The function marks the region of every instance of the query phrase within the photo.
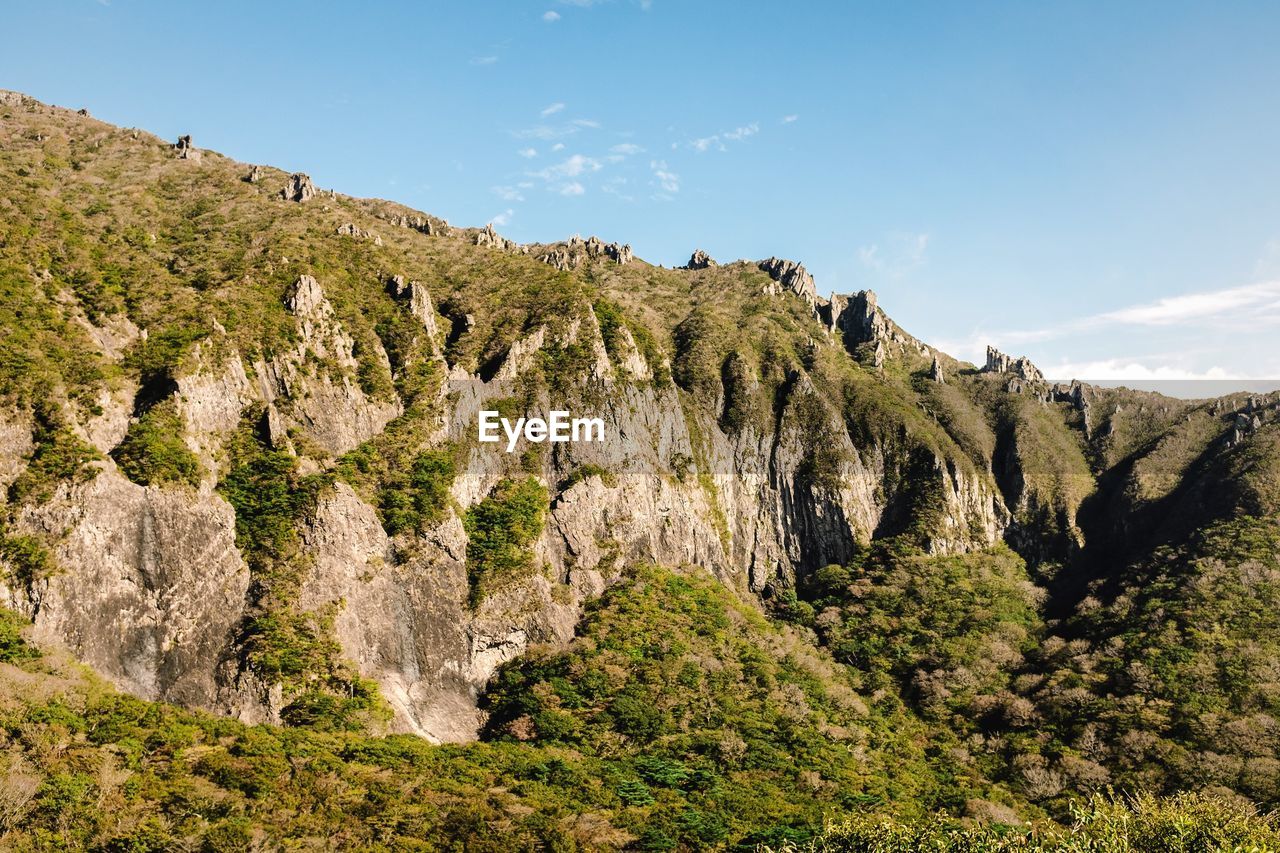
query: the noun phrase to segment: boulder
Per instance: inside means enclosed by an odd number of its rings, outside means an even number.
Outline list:
[[[336,233],[341,236],[351,236],[359,239],[370,240],[377,246],[383,245],[381,237],[367,230],[359,228],[352,223],[346,223],[336,228]]]
[[[316,189],[308,175],[301,173],[294,173],[289,179],[285,187],[280,194],[284,200],[302,203],[312,199],[317,193]]]
[[[191,135],[184,135],[179,137],[177,141],[173,147],[177,154],[178,159],[199,159],[201,153],[193,146]]]
[[[988,345],[986,352],[986,363],[982,372],[1012,374],[1029,381],[1043,381],[1044,377],[1040,370],[1026,357],[1013,358]]]
[[[246,182],[251,183],[258,183],[262,177],[262,170],[258,165],[254,165],[243,179]]]
[[[717,262],[713,259],[704,251],[700,249],[696,249],[692,254],[684,269],[691,270],[698,270],[710,268],[717,266]]]
[[[758,267],[765,272],[784,289],[801,297],[811,304],[815,304],[817,300],[816,286],[813,278],[801,263],[790,260],[771,257],[758,263]]]

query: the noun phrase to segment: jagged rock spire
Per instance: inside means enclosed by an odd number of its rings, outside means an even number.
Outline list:
[[[692,254],[684,269],[691,270],[697,270],[709,268],[717,266],[717,262],[701,249],[696,249]]]
[[[1044,377],[1040,370],[1026,357],[1013,358],[1001,352],[989,344],[986,350],[986,363],[982,372],[1012,374],[1028,381],[1043,381]]]

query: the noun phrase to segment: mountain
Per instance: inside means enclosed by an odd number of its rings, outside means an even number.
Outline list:
[[[870,291],[822,298],[803,265],[779,258],[718,264],[698,250],[680,270],[647,264],[625,244],[590,238],[526,246],[392,203],[317,189],[307,176],[254,165],[0,92],[0,487],[7,493],[0,542],[7,754],[11,785],[0,825],[28,846],[157,837],[228,849],[325,839],[337,846],[473,843],[665,849],[806,839],[830,813],[937,810],[995,822],[1063,818],[1077,798],[1108,786],[1280,803],[1280,626],[1274,618],[1280,568],[1280,395],[1185,401],[1142,392],[1046,382],[1032,363],[991,350],[980,369],[929,347],[891,321]],[[555,409],[602,419],[606,441],[480,443],[479,412],[542,418]]]

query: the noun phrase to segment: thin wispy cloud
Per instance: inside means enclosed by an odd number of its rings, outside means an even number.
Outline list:
[[[534,147],[527,147],[517,151],[517,154],[521,157],[527,159],[531,159],[536,157],[538,152]]]
[[[979,330],[963,339],[937,342],[941,349],[976,362],[980,359],[987,343],[1006,350],[1077,336],[1105,334],[1113,338],[1122,333],[1128,341],[1136,337],[1174,333],[1181,340],[1204,340],[1206,335],[1215,334],[1227,339],[1256,340],[1268,334],[1267,330],[1280,327],[1280,281],[1265,281],[1247,285],[1169,297],[1067,320],[1038,328],[995,331]],[[1046,374],[1104,379],[1136,379],[1237,378],[1244,374],[1227,375],[1179,367],[1166,355],[1158,357],[1130,357],[1092,362],[1065,362],[1051,368],[1042,367]],[[1264,368],[1259,359],[1252,359],[1255,368]]]
[[[678,193],[680,189],[680,180],[679,175],[671,172],[665,160],[652,160],[649,165],[654,179],[661,192],[654,197],[663,200],[668,200],[672,194]]]
[[[582,196],[585,192],[585,188],[581,183],[576,181],[564,185],[560,188],[559,193],[564,196]]]
[[[523,195],[517,187],[509,186],[494,186],[490,190],[500,198],[506,201],[521,202],[525,200]]]
[[[755,135],[760,131],[758,123],[753,123],[708,136],[694,139],[689,141],[689,146],[700,153],[710,150],[726,151],[727,147],[726,142],[738,142]]]
[[[503,227],[509,224],[514,213],[513,209],[508,208],[501,213],[491,218],[491,223],[497,227]]]
[[[565,138],[586,130],[597,129],[601,126],[598,121],[591,119],[574,119],[562,124],[539,124],[513,131],[512,135],[518,139],[534,139],[548,141]],[[557,104],[551,114],[557,112],[564,107]]]
[[[1193,323],[1197,325],[1245,320],[1251,323],[1270,324],[1280,322],[1280,281],[1267,281],[1253,284],[1213,291],[1179,295],[1095,315],[1077,323],[1062,327],[1064,333],[1083,327],[1092,327],[1099,324],[1149,326],[1169,326]]]
[[[561,15],[557,12],[553,10],[548,10],[541,16],[543,21],[550,23],[555,22],[561,19]]]
[[[796,114],[791,114],[784,116],[781,120],[782,124],[787,124],[792,123],[798,120],[799,116]]]
[[[561,162],[530,174],[545,180],[550,181],[579,176],[585,173],[595,172],[601,170],[602,166],[598,160],[579,154],[575,154]]]
[[[496,55],[487,55],[472,58],[469,63],[474,66],[486,66],[496,64],[499,59]]]
[[[643,152],[644,150],[641,146],[631,143],[623,143],[614,145],[610,149],[611,153],[628,156]]]
[[[1040,365],[1046,376],[1061,380],[1080,379],[1091,381],[1128,381],[1135,382],[1189,380],[1224,380],[1245,378],[1221,367],[1214,366],[1204,370],[1196,370],[1164,363],[1151,366],[1151,358],[1121,357],[1117,358],[1079,362],[1065,361],[1049,365]]]
[[[565,103],[561,102],[556,102],[541,110],[540,115],[544,118],[557,113],[565,109]]]
[[[926,263],[929,238],[928,233],[895,233],[887,236],[886,244],[874,243],[859,247],[858,256],[860,263],[866,268],[888,278],[900,279]]]

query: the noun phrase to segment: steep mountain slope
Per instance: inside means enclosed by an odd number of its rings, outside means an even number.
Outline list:
[[[1215,721],[1267,728],[1275,713],[1267,675],[1280,659],[1280,629],[1269,620],[1280,494],[1280,397],[1189,402],[1120,389],[1049,385],[1030,362],[992,351],[981,370],[932,349],[894,324],[870,292],[821,298],[804,267],[780,258],[719,264],[696,252],[686,269],[658,268],[596,237],[528,247],[394,204],[317,190],[309,179],[110,125],[9,92],[0,96],[0,487],[5,488],[0,589],[39,647],[64,647],[126,693],[223,715],[321,732],[411,733],[439,742],[505,741],[629,762],[652,753],[693,773],[719,739],[748,744],[750,816],[736,819],[729,801],[666,785],[715,827],[707,838],[654,808],[605,821],[628,836],[695,846],[750,838],[758,827],[815,824],[818,807],[944,808],[985,818],[1064,811],[1072,796],[1110,782],[1203,788],[1184,767],[1186,750],[1229,756],[1212,784],[1269,804],[1279,799],[1269,739],[1217,750]],[[671,636],[659,642],[624,591],[656,583],[653,565],[682,570],[697,597],[713,577],[718,609],[752,625],[748,638],[707,640],[670,600]],[[561,409],[605,421],[606,441],[501,447],[476,440],[482,408],[513,418]],[[1197,683],[1218,716],[1198,706],[1185,680],[1218,660],[1230,671]],[[1181,626],[1222,625],[1224,641],[1165,633],[1171,612]],[[781,743],[803,755],[812,777],[768,763]],[[765,721],[753,733],[720,731],[745,707]],[[798,784],[808,793],[777,812],[763,804]],[[708,716],[698,724],[678,699],[684,689]],[[807,675],[792,674],[787,654],[806,659]],[[726,677],[709,691],[696,669]],[[1172,644],[1187,653],[1152,664]]]

